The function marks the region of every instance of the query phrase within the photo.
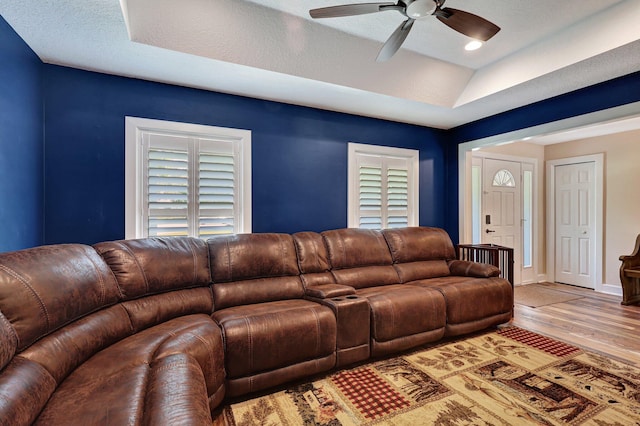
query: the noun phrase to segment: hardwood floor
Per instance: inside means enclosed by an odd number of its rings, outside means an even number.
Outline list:
[[[640,306],[624,306],[620,305],[621,297],[597,293],[592,290],[554,283],[529,284],[560,291],[580,296],[580,298],[564,302],[534,308],[516,303],[512,324],[574,345],[594,352],[598,352],[640,367]]]

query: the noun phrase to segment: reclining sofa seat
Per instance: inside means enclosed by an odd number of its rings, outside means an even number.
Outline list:
[[[210,317],[213,311],[213,300],[210,284],[210,266],[207,244],[202,239],[186,237],[151,238],[98,243],[94,246],[112,270],[123,293],[123,306],[129,314],[136,336],[121,344],[128,355],[142,349],[142,353],[153,352],[156,359],[170,354],[184,353],[190,357],[191,362],[196,361],[206,384],[206,393],[200,394],[207,397],[210,413],[220,404],[225,395],[224,349],[221,330]],[[174,404],[183,402],[183,397],[178,397],[172,393],[185,390],[185,386],[177,386],[171,391],[171,383],[165,383],[167,394],[162,396]],[[156,326],[148,330],[144,330],[150,325]],[[164,400],[159,400],[155,403],[160,404]]]
[[[419,227],[383,230],[382,233],[388,244],[393,260],[393,264],[401,283],[436,290],[443,295],[446,302],[446,336],[453,336],[470,333],[507,322],[511,319],[513,310],[513,290],[511,284],[505,279],[499,277],[500,270],[493,265],[457,260],[455,249],[449,235],[441,228]]]
[[[426,287],[403,285],[393,264],[391,255],[383,234],[378,231],[359,229],[338,229],[321,233],[326,246],[331,272],[335,283],[353,287],[356,295],[367,299],[370,307],[370,348],[372,356],[381,356],[439,340],[444,336],[446,322],[444,297],[438,290]]]
[[[77,244],[54,245],[0,254],[0,424],[173,424],[180,422],[194,424],[211,424],[211,405],[216,405],[223,396],[222,380],[224,372],[216,357],[221,355],[221,332],[209,316],[212,309],[206,247],[204,243],[183,239],[162,241],[149,239],[144,241],[100,244],[98,248],[115,266],[121,260],[122,272],[115,275],[93,247]],[[171,251],[166,257],[177,261],[179,271],[165,276],[171,268],[156,264],[152,252]],[[121,258],[108,248],[117,245],[123,250]],[[139,256],[147,245],[155,246],[148,250],[149,257]]]
[[[217,236],[208,240],[212,277],[212,285],[215,308],[213,318],[223,330],[227,379],[226,391],[228,396],[237,396],[267,388],[333,368],[336,363],[336,319],[330,308],[304,299],[304,290],[301,280],[292,236],[287,234],[262,233]]]

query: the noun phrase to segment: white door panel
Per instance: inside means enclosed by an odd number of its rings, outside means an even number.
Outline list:
[[[514,248],[514,282],[518,284],[521,280],[521,191],[521,163],[517,162],[485,158],[483,162],[483,170],[482,225],[481,234],[483,243],[491,243],[507,247]]]
[[[593,258],[595,251],[595,226],[593,222],[595,215],[595,162],[590,162],[555,166],[555,205],[556,227],[555,231],[556,239],[556,281],[568,284],[591,288],[595,287],[594,275],[595,269]]]

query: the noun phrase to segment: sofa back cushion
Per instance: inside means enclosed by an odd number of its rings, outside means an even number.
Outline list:
[[[38,247],[19,251],[0,254],[0,310],[13,327],[17,341],[17,350],[20,351],[55,330],[75,320],[119,301],[122,296],[113,274],[105,263],[92,247],[78,244],[64,244]]]
[[[113,271],[125,300],[135,299],[144,296],[182,289],[208,286],[210,282],[208,251],[206,243],[199,239],[187,237],[173,237],[169,238],[151,238],[97,243],[94,247]]]
[[[394,265],[402,282],[406,282],[423,279],[446,276],[451,275],[447,261],[456,258],[456,251],[450,238],[444,229],[428,227],[411,227],[409,228],[383,230],[382,232],[388,244],[393,259]]]
[[[382,285],[395,284],[399,283],[399,278],[392,264],[392,258],[383,235],[378,231],[352,228],[327,231],[322,233],[327,250],[332,273],[337,283],[351,286],[355,288],[361,288]]]
[[[330,272],[330,265],[328,259],[328,253],[321,234],[314,232],[300,232],[292,235],[296,251],[299,268],[303,284],[307,287],[334,283],[335,281]]]
[[[291,235],[270,233],[228,235],[213,237],[207,241],[209,248],[215,310],[227,307],[303,297],[304,291],[300,278],[295,248]]]

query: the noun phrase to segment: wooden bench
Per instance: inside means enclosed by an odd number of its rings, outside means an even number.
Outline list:
[[[622,263],[620,270],[620,276],[623,292],[623,299],[621,303],[624,305],[640,304],[640,235],[638,235],[636,239],[635,247],[631,255],[624,255],[619,258]]]

